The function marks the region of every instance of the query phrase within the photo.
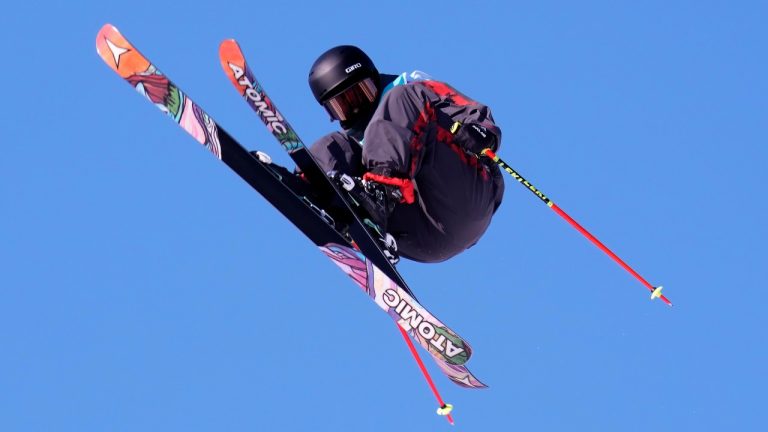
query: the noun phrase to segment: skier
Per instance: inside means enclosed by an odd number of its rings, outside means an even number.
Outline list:
[[[489,108],[463,95],[450,86],[418,71],[396,75],[380,74],[371,59],[359,48],[346,45],[329,49],[315,61],[309,72],[309,85],[316,99],[328,111],[332,121],[339,121],[342,130],[322,137],[310,147],[310,151],[325,172],[344,187],[388,236],[396,240],[396,246],[388,242],[389,251],[419,262],[441,262],[458,254],[475,244],[486,230],[502,199],[504,184],[499,168],[478,154],[487,147],[496,152],[501,140],[501,131],[495,124]]]

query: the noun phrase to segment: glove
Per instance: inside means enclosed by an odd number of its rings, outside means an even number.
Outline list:
[[[489,148],[495,152],[498,145],[498,140],[495,134],[491,132],[488,128],[480,124],[475,123],[461,124],[457,122],[451,129],[454,133],[454,142],[465,150],[475,155],[479,155],[484,149]]]

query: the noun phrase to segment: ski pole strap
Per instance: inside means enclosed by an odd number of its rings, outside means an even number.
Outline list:
[[[368,181],[372,181],[383,184],[397,187],[400,191],[402,195],[402,199],[401,202],[411,204],[415,201],[415,195],[413,183],[410,179],[406,179],[391,177],[389,177],[368,172],[364,174],[363,179]]]

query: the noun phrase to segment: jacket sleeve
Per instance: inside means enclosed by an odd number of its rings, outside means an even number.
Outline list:
[[[475,123],[483,126],[496,137],[497,149],[500,147],[502,135],[501,130],[496,124],[493,118],[491,110],[488,106],[474,100],[463,94],[448,84],[438,81],[424,81],[423,84],[432,90],[438,99],[437,108],[451,118],[452,124],[457,121],[463,124],[470,124]]]
[[[414,83],[395,87],[384,95],[364,133],[363,160],[366,170],[381,175],[406,178],[413,177],[418,170],[424,147],[430,140],[430,136],[433,132],[430,126],[436,119],[434,107],[436,100],[435,95],[425,87]]]
[[[395,87],[385,94],[364,133],[363,160],[366,169],[380,175],[403,177],[413,177],[419,169],[425,148],[438,140],[445,139],[444,135],[450,133],[451,125],[457,121],[463,123],[479,123],[486,127],[500,141],[502,132],[495,124],[489,108],[465,96],[446,84],[431,80],[411,83]]]

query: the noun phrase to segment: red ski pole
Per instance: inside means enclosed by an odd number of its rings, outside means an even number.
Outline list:
[[[659,298],[671,307],[672,303],[662,294],[662,286],[655,287],[649,283],[640,275],[607,247],[560,208],[535,187],[502,160],[490,149],[486,148],[480,153],[495,162],[498,166],[506,171],[515,179],[533,193],[547,205],[599,248],[609,256],[628,272],[637,279],[647,288],[651,291],[651,299]]]
[[[407,333],[399,324],[396,324],[407,344],[413,357],[416,361],[420,369],[433,393],[436,398],[439,405],[437,412],[440,415],[446,416],[446,418],[451,425],[454,425],[454,421],[451,414],[453,407],[451,404],[446,404],[443,400],[426,368]]]

